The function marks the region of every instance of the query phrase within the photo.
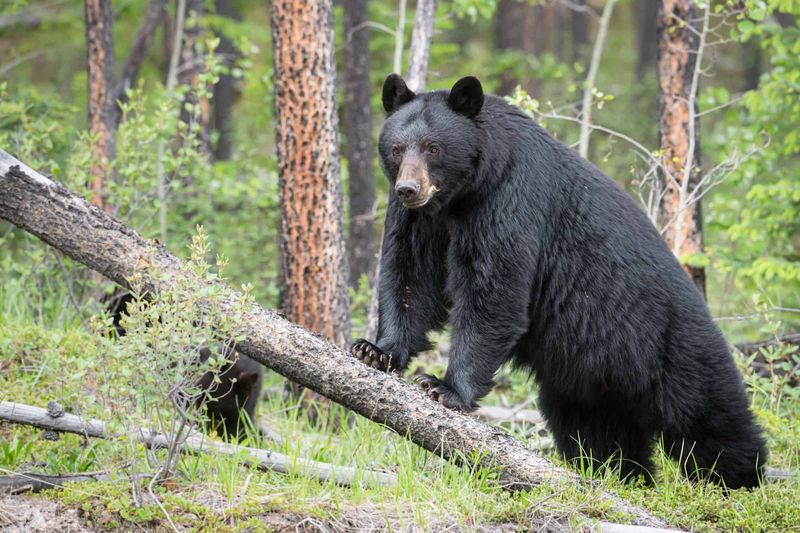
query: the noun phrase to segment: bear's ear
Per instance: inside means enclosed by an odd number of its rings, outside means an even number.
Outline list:
[[[452,110],[469,118],[475,117],[481,110],[484,100],[484,93],[480,81],[471,75],[460,79],[453,87],[450,92],[448,99],[448,105]]]
[[[382,93],[382,102],[387,114],[391,114],[403,105],[414,99],[416,96],[414,92],[409,89],[403,79],[397,74],[393,73],[388,76],[384,83]]]

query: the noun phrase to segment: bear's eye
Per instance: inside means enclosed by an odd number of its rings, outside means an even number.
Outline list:
[[[440,148],[436,145],[430,145],[427,149],[428,153],[432,155],[438,155],[440,152]]]
[[[394,145],[391,150],[392,156],[397,157],[399,157],[403,152],[403,147],[399,145]]]

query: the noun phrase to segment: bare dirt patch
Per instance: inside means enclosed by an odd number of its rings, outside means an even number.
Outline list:
[[[88,533],[92,531],[80,516],[77,509],[66,507],[56,501],[21,495],[0,494],[0,529],[5,533],[32,533],[57,531],[67,533]]]

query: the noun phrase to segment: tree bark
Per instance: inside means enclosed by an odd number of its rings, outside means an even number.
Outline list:
[[[200,76],[204,69],[204,56],[200,48],[204,32],[198,21],[205,15],[205,7],[204,0],[186,0],[186,22],[183,35],[183,41],[180,53],[180,66],[177,73],[177,83],[190,87],[181,110],[181,121],[187,124],[194,137],[199,140],[199,149],[210,161],[212,155],[210,138],[211,124],[211,109],[209,99],[204,97],[199,94],[201,80]],[[193,106],[199,106],[199,112],[194,114],[187,111],[186,104]],[[191,177],[184,176],[183,179],[186,184],[191,181]]]
[[[232,120],[233,107],[239,95],[236,85],[236,79],[228,72],[220,75],[219,80],[214,86],[213,95],[213,127],[218,136],[216,145],[213,151],[213,158],[217,161],[226,161],[231,159],[233,154]],[[233,67],[239,54],[231,40],[219,32],[220,43],[216,51],[229,71]],[[216,0],[216,8],[217,14],[238,21],[241,17],[240,13],[233,5],[230,0]]]
[[[644,78],[649,70],[654,66],[657,58],[658,43],[653,37],[656,33],[656,21],[659,9],[659,3],[653,0],[636,0],[633,5],[634,9],[635,32],[637,51],[637,58],[635,70],[637,80],[640,80]]]
[[[466,415],[449,410],[425,396],[420,390],[394,374],[387,374],[368,367],[325,340],[283,319],[274,313],[254,305],[242,318],[242,339],[237,349],[289,379],[312,389],[370,419],[382,424],[433,452],[471,468],[477,466],[497,469],[500,483],[508,490],[518,490],[544,483],[593,484],[537,455],[504,431],[489,426]],[[0,150],[0,217],[39,237],[69,256],[126,287],[134,272],[139,273],[146,289],[156,292],[188,274],[181,270],[181,262],[160,244],[144,240],[138,234],[60,185],[34,171]],[[635,524],[662,527],[665,522],[646,511],[596,487],[609,503],[610,511],[630,514]],[[222,313],[230,313],[239,297],[235,295],[215,304]],[[207,282],[195,279],[190,282],[208,286]]]
[[[116,113],[114,75],[114,55],[111,0],[85,0],[85,17],[87,50],[88,92],[88,118],[89,132],[96,138],[92,148],[93,161],[90,170],[90,186],[93,204],[108,212],[111,208],[107,200],[107,181],[113,178],[112,167],[115,157]]]
[[[659,216],[666,240],[675,255],[681,257],[691,254],[702,255],[703,249],[701,204],[699,200],[690,202],[690,195],[698,187],[700,163],[700,146],[697,128],[697,59],[701,46],[701,29],[698,23],[698,10],[694,0],[660,0],[657,20],[659,107],[659,130],[663,164],[666,170],[661,177],[663,190]],[[684,264],[685,269],[701,292],[705,296],[705,273],[703,268]]]
[[[345,85],[344,90],[344,128],[346,139],[346,155],[348,163],[349,189],[349,250],[350,284],[356,288],[361,275],[367,275],[372,286],[376,255],[375,214],[375,177],[373,171],[373,156],[374,152],[371,98],[368,11],[368,0],[344,0],[344,31],[345,35],[344,68]]]
[[[146,54],[153,40],[156,29],[161,22],[166,8],[166,0],[150,0],[140,27],[122,70],[120,80],[115,90],[115,99],[120,103],[127,102],[126,91],[132,87],[137,79]],[[115,105],[115,125],[119,124],[121,116],[119,105]]]
[[[436,0],[417,0],[415,20],[412,32],[410,48],[409,71],[406,81],[408,87],[415,92],[423,91],[426,85],[429,63],[430,52],[436,9]]]
[[[540,53],[545,49],[546,37],[544,20],[546,12],[546,6],[518,0],[501,0],[497,7],[495,18],[495,48],[500,51],[514,51],[529,55],[535,55]],[[517,85],[521,85],[524,90],[533,96],[540,96],[540,85],[538,80],[534,78],[519,79],[513,72],[507,71],[502,74],[498,94],[504,95],[511,94]]]
[[[586,56],[587,48],[589,40],[588,36],[589,16],[587,9],[586,0],[576,0],[572,3],[576,4],[577,9],[573,9],[571,15],[572,45],[572,59],[573,63],[582,61]]]
[[[762,61],[761,48],[761,44],[756,38],[752,38],[746,42],[739,45],[740,56],[743,69],[741,81],[741,88],[742,92],[757,89],[759,83],[762,71],[761,65]]]
[[[280,0],[272,2],[272,32],[274,63],[275,106],[281,213],[281,239],[282,271],[281,308],[291,321],[322,335],[342,348],[349,343],[348,275],[343,234],[335,82],[335,66],[331,0],[308,2]]]

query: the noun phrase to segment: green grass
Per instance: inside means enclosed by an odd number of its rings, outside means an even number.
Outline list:
[[[283,445],[263,444],[295,459],[305,457],[334,464],[381,469],[397,473],[397,486],[377,488],[355,486],[347,488],[302,477],[246,468],[242,457],[185,456],[179,461],[178,477],[154,488],[153,494],[133,494],[125,475],[131,456],[128,447],[117,442],[86,440],[74,435],[63,435],[57,443],[43,438],[39,430],[0,423],[0,467],[5,471],[33,470],[54,473],[104,470],[119,476],[112,482],[74,484],[41,495],[80,509],[92,525],[105,530],[147,528],[169,530],[172,526],[199,531],[257,531],[280,527],[281,520],[314,520],[331,525],[401,529],[413,524],[430,531],[455,525],[466,529],[501,524],[574,528],[588,520],[625,521],[625,516],[613,516],[597,490],[574,485],[542,486],[512,496],[492,483],[496,473],[481,469],[467,470],[440,459],[387,430],[360,417],[350,415],[351,424],[312,424],[301,407],[273,394],[259,405],[260,421],[282,436]],[[48,329],[24,319],[0,323],[0,400],[17,401],[43,406],[51,399],[59,402],[69,411],[102,418],[122,407],[103,401],[104,374],[98,362],[105,344],[80,328]],[[649,509],[678,526],[701,530],[795,530],[800,522],[800,486],[797,481],[768,484],[754,491],[735,491],[727,496],[717,486],[688,483],[680,474],[676,465],[659,454],[660,474],[655,486],[622,485],[611,476],[601,477],[599,485]],[[797,400],[791,395],[784,396],[777,409],[771,400],[771,391],[763,387],[754,392],[754,405],[769,437],[771,467],[800,469],[800,419]],[[530,386],[520,374],[509,374],[487,402],[512,404],[530,396]],[[135,445],[140,470],[147,471],[147,451]],[[280,388],[282,377],[269,373],[265,386]],[[331,418],[349,417],[343,409],[333,405]],[[523,428],[511,427],[511,431],[523,436]]]

